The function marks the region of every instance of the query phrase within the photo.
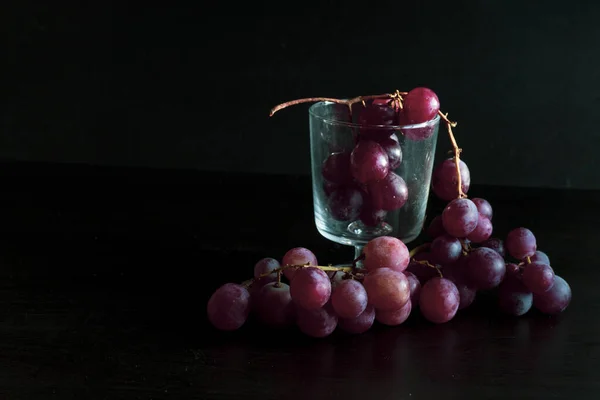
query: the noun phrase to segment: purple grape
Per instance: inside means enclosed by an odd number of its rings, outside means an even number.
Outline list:
[[[375,318],[379,323],[390,326],[395,326],[399,325],[403,323],[407,320],[410,315],[412,308],[412,302],[409,300],[404,306],[396,310],[391,310],[387,311],[381,310],[377,310],[376,313]]]
[[[343,186],[329,182],[325,180],[323,180],[323,184],[322,185],[324,194],[327,196],[329,196],[335,191],[339,189]]]
[[[350,169],[350,162],[351,154],[348,152],[340,152],[338,153],[334,153],[328,156],[324,162],[322,168],[322,174],[325,180],[336,185],[344,185],[352,183],[352,175]]]
[[[467,239],[468,239],[473,243],[481,243],[485,241],[490,238],[493,231],[493,227],[491,222],[485,215],[479,214],[477,225],[473,231],[467,235]]]
[[[432,239],[434,239],[445,234],[446,234],[446,232],[443,226],[442,218],[441,215],[437,215],[439,216],[434,217],[426,231],[426,234]]]
[[[474,198],[470,200],[472,200],[476,206],[480,214],[484,216],[490,220],[491,222],[493,215],[493,211],[490,203],[486,200],[482,198]],[[461,170],[461,174],[462,176],[462,172]]]
[[[462,256],[462,245],[460,240],[447,234],[445,234],[434,239],[431,244],[430,251],[432,259],[438,264],[444,265],[456,262]]]
[[[443,323],[452,319],[455,315],[458,309],[460,302],[460,296],[456,285],[451,281],[447,279],[439,277],[435,277],[431,279],[422,287],[419,302],[422,315],[428,320],[434,323]]]
[[[479,216],[477,209],[474,203],[467,198],[453,200],[446,206],[442,213],[442,219],[444,228],[448,234],[457,238],[462,238],[466,237],[476,228]]]
[[[297,271],[290,285],[290,292],[292,299],[297,306],[310,310],[323,307],[329,301],[331,293],[331,283],[329,278],[325,272],[318,268],[314,267],[304,267]]]
[[[380,268],[388,268],[400,272],[404,271],[407,267],[410,261],[409,251],[405,244],[400,239],[389,236],[380,236],[369,241],[363,248],[363,253],[365,257],[363,262],[366,269],[370,272]]]
[[[257,278],[261,277],[261,275],[268,273],[279,268],[281,264],[277,260],[273,258],[268,257],[260,260],[255,264],[254,269],[254,277]],[[277,278],[277,274],[278,273],[274,272],[266,276],[268,277]]]
[[[334,310],[339,317],[348,319],[358,317],[365,309],[368,303],[367,292],[361,283],[355,280],[347,279],[338,284],[331,294],[331,302]]]
[[[450,267],[443,269],[443,274],[445,278],[451,280],[456,286],[459,292],[460,301],[458,309],[461,310],[471,305],[474,301],[476,297],[476,290],[469,285],[465,276],[465,270],[464,265],[467,261],[468,257],[463,256],[454,264]]]
[[[435,118],[440,108],[440,102],[435,92],[430,89],[423,87],[416,87],[408,92],[404,98],[403,107],[403,116],[409,124],[419,124],[431,120]]]
[[[434,170],[432,174],[432,189],[435,195],[446,202],[458,198],[458,177],[454,158],[449,158],[440,163]],[[463,160],[459,160],[459,165],[461,176],[461,186],[463,193],[467,193],[470,187],[470,172],[466,164]]]
[[[397,137],[394,133],[392,135],[383,139],[377,141],[385,151],[388,157],[389,163],[389,171],[394,170],[398,168],[401,164],[402,160],[402,151]]]
[[[261,288],[257,295],[257,306],[255,310],[260,320],[267,325],[274,327],[287,327],[293,325],[295,321],[295,307],[291,298],[289,284],[273,282],[267,284]]]
[[[377,310],[397,310],[406,304],[410,299],[410,291],[408,279],[403,273],[387,268],[378,268],[377,270],[368,273],[364,279],[363,284],[367,292],[369,303],[373,305]]]
[[[362,140],[356,145],[351,154],[350,164],[352,176],[359,182],[365,184],[383,179],[388,175],[389,169],[389,159],[387,154],[381,145],[374,141],[366,140]]]
[[[523,260],[534,255],[537,248],[536,239],[532,232],[528,229],[522,227],[511,230],[508,234],[505,243],[506,249],[511,256],[519,260]]]
[[[434,264],[431,260],[431,254],[427,252],[423,252],[416,254],[413,258],[416,262],[411,260],[406,270],[406,271],[410,272],[416,276],[419,280],[421,285],[423,285],[429,280],[434,277],[438,275],[437,271],[433,268],[429,266],[421,264],[416,261],[427,261]]]
[[[517,279],[521,279],[521,269],[517,264],[511,263],[507,263],[506,266],[506,277],[516,277]]]
[[[368,305],[365,309],[359,316],[354,318],[348,319],[339,318],[338,323],[339,328],[344,331],[348,333],[355,334],[360,334],[365,332],[372,327],[375,319],[376,314],[375,309],[372,305]]]
[[[220,330],[229,331],[235,330],[241,327],[247,320],[250,310],[250,294],[246,288],[241,285],[233,283],[226,283],[217,289],[211,296],[207,305],[207,315],[209,320],[213,326]]]
[[[393,130],[375,126],[390,125],[394,125],[397,119],[395,109],[389,105],[389,99],[376,99],[368,103],[366,107],[359,105],[357,109],[357,123],[361,125],[371,125],[360,127],[359,135],[361,139],[374,140],[381,140],[393,134]]]
[[[304,309],[300,307],[296,310],[297,314],[296,323],[300,330],[300,331],[309,336],[317,338],[325,337],[334,332],[338,322],[338,318],[329,303],[325,307],[309,310]]]
[[[363,196],[360,191],[352,187],[343,187],[334,191],[328,198],[327,206],[330,214],[333,219],[340,221],[351,221],[356,219],[359,217],[363,203]]]
[[[510,315],[519,316],[523,315],[529,311],[532,305],[533,299],[533,295],[525,286],[522,281],[512,276],[503,281],[498,290],[498,304],[501,311]]]
[[[503,258],[498,253],[491,249],[483,247],[472,250],[468,257],[465,265],[465,275],[469,284],[479,290],[484,290],[491,289],[498,286],[502,281],[506,273],[506,266]]]
[[[531,262],[536,262],[544,264],[550,265],[550,261],[548,255],[545,253],[541,251],[537,250],[531,258],[530,257]]]
[[[554,284],[550,290],[541,294],[533,294],[533,306],[544,314],[553,315],[558,314],[565,310],[570,303],[572,296],[571,288],[568,284],[562,277],[555,275],[554,280]]]
[[[536,294],[541,294],[549,290],[554,284],[555,275],[553,270],[549,265],[536,262],[532,262],[524,266],[522,274],[522,280],[524,285],[532,292]]]
[[[371,204],[377,209],[391,211],[401,208],[406,202],[408,198],[408,189],[404,180],[398,175],[393,172],[389,172],[387,176],[381,180],[368,183],[368,191],[370,195]]]
[[[421,284],[419,280],[416,275],[408,271],[403,272],[407,278],[409,283],[410,297],[411,302],[416,306],[418,305],[419,297],[420,296]]]
[[[282,266],[291,265],[307,265],[317,266],[318,264],[317,259],[313,252],[306,248],[300,247],[289,249],[283,257],[281,263]],[[297,269],[288,268],[283,270],[284,275],[291,281],[297,271]]]
[[[373,227],[377,226],[383,222],[387,216],[387,211],[373,208],[368,202],[363,204],[363,206],[361,209],[359,217],[360,219],[366,226]]]
[[[505,256],[505,248],[504,243],[501,239],[497,238],[490,238],[480,244],[480,247],[484,247],[489,248],[495,251],[499,254],[504,258]]]

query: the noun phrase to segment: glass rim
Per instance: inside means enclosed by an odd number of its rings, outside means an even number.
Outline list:
[[[327,123],[350,128],[360,128],[396,130],[405,129],[417,129],[432,126],[438,124],[441,116],[438,114],[431,120],[416,124],[398,125],[377,125],[363,124],[345,121],[333,118],[327,118],[320,115],[316,112],[317,108],[324,106],[336,104],[342,106],[341,104],[330,101],[319,101],[310,106],[308,111],[310,116]]]

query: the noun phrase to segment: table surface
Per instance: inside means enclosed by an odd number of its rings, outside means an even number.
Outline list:
[[[446,325],[432,325],[416,315],[397,328],[377,326],[365,334],[353,336],[337,333],[325,339],[309,339],[294,329],[276,332],[251,323],[234,333],[217,332],[207,323],[205,308],[208,297],[221,283],[250,279],[255,261],[268,255],[279,259],[291,247],[302,246],[312,248],[322,263],[348,262],[354,250],[328,241],[318,234],[313,221],[310,177],[233,175],[184,171],[163,171],[8,163],[2,166],[3,193],[0,199],[0,397],[8,399],[278,399],[365,398],[382,399],[465,398],[596,398],[600,392],[600,307],[598,258],[600,233],[600,192],[491,187],[472,185],[470,196],[488,198],[494,207],[495,232],[502,237],[511,228],[524,225],[536,233],[539,249],[547,252],[557,273],[569,282],[574,293],[570,307],[558,317],[547,317],[534,312],[519,318],[501,316],[485,296]],[[432,202],[431,213],[440,206]]]

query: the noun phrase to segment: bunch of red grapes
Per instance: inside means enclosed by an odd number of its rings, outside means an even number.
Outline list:
[[[365,245],[362,256],[363,267],[320,267],[314,253],[303,247],[291,248],[280,261],[266,257],[258,261],[254,268],[254,278],[242,284],[228,283],[218,288],[208,301],[207,312],[209,320],[219,330],[234,330],[240,328],[252,313],[267,326],[281,328],[296,326],[307,336],[326,337],[338,329],[352,334],[364,333],[376,322],[390,326],[400,325],[417,309],[425,319],[434,323],[449,322],[460,310],[472,305],[478,292],[494,292],[500,311],[520,317],[534,307],[544,314],[553,315],[562,312],[571,302],[571,289],[567,282],[555,273],[546,254],[538,250],[535,235],[523,226],[510,231],[504,240],[493,237],[492,208],[489,202],[480,198],[467,199],[470,183],[470,173],[466,164],[460,159],[450,127],[452,123],[444,116],[455,150],[455,156],[440,163],[434,170],[432,178],[432,192],[447,203],[441,214],[433,219],[425,232],[433,241],[413,250],[413,256],[401,240],[386,235],[373,239]],[[388,183],[404,181],[390,170],[401,163],[402,156],[393,130],[382,136],[382,130],[363,132],[347,161],[350,168],[346,178],[368,187],[370,211],[382,214],[387,210],[401,207],[406,200],[406,185]],[[417,88],[407,93],[367,103],[358,117],[363,124],[390,125],[417,124],[431,120],[439,111],[439,101],[434,92],[425,88]],[[331,185],[345,185],[348,181],[335,183],[338,177],[325,167],[323,173]],[[427,137],[429,129],[422,129],[411,140],[421,140]],[[366,217],[361,214],[364,222],[376,223],[373,215]],[[390,187],[394,188],[400,195],[390,196]],[[386,190],[378,191],[374,185],[385,185]]]

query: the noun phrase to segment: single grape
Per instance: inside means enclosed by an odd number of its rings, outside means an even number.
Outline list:
[[[354,318],[347,319],[341,318],[338,319],[338,325],[340,329],[348,333],[354,334],[358,334],[366,332],[367,330],[371,328],[374,322],[376,313],[375,308],[371,305],[367,305],[364,311],[358,316]]]
[[[472,198],[471,200],[473,201],[477,208],[480,214],[484,216],[490,220],[491,222],[493,215],[493,211],[490,203],[486,200],[482,198]]]
[[[375,126],[390,125],[395,124],[397,119],[395,109],[389,105],[389,99],[376,99],[367,103],[366,107],[359,105],[355,113],[357,116],[356,122],[361,125],[371,125],[369,126],[361,126],[359,136],[361,139],[374,140],[384,139],[392,135],[394,130]]]
[[[367,292],[361,283],[355,280],[347,279],[338,284],[331,294],[331,302],[334,310],[340,318],[356,318],[364,311],[368,303]]]
[[[465,276],[465,270],[464,265],[467,261],[468,257],[463,256],[454,264],[450,267],[443,268],[443,274],[445,278],[451,280],[456,286],[459,292],[460,300],[458,310],[465,309],[473,303],[476,297],[476,291],[468,282]]]
[[[378,268],[377,270],[368,273],[364,279],[363,283],[368,295],[369,303],[373,305],[377,310],[396,310],[405,305],[410,298],[410,293],[409,282],[405,275],[400,272],[387,268]]]
[[[410,126],[412,125],[406,118],[402,112],[399,116],[399,125],[402,125],[401,131],[405,138],[412,141],[422,141],[429,138],[434,134],[436,129],[436,125],[432,124],[427,125],[423,126]]]
[[[549,290],[553,286],[555,275],[553,270],[549,265],[536,262],[532,262],[524,266],[522,274],[522,280],[524,285],[532,292],[536,294],[541,294]]]
[[[317,259],[313,252],[306,248],[301,247],[297,247],[291,249],[286,252],[281,261],[281,265],[285,266],[288,265],[308,265],[317,266],[318,264]],[[292,280],[297,270],[297,269],[288,268],[283,270],[284,275],[290,280]]]
[[[352,180],[352,175],[350,171],[350,160],[351,156],[350,152],[337,152],[339,153],[334,153],[328,156],[323,163],[322,168],[322,174],[325,180],[334,184],[341,185],[351,184]]]
[[[432,241],[430,249],[431,256],[435,263],[443,265],[455,263],[462,255],[462,245],[460,240],[447,234],[443,234],[445,235],[439,236]]]
[[[534,254],[534,255],[530,257],[530,261],[532,262],[536,262],[545,264],[550,265],[550,261],[548,255],[545,253],[541,251],[537,250]]]
[[[326,273],[318,268],[314,267],[304,267],[297,271],[290,285],[290,291],[292,299],[296,305],[309,310],[320,308],[324,306],[329,300],[331,293],[331,283]]]
[[[392,326],[396,326],[401,324],[407,320],[410,315],[412,308],[412,302],[409,300],[404,306],[396,310],[388,310],[390,311],[378,310],[376,312],[375,319],[379,322],[385,325]]]
[[[553,315],[558,314],[565,310],[571,301],[572,295],[571,289],[569,285],[562,277],[555,275],[554,280],[554,284],[551,289],[546,292],[539,294],[533,294],[533,306],[545,314]]]
[[[400,239],[389,236],[380,236],[369,241],[363,248],[363,253],[365,257],[363,263],[365,267],[369,272],[379,268],[389,268],[401,272],[407,268],[410,260],[408,248]]]
[[[458,197],[458,177],[456,169],[456,164],[454,158],[450,158],[445,160],[436,166],[432,174],[432,189],[435,195],[445,201],[450,201]],[[459,165],[461,177],[461,186],[463,193],[467,193],[470,187],[470,172],[466,164],[463,160],[459,160]]]
[[[365,140],[359,142],[352,151],[350,162],[352,176],[359,182],[365,184],[373,181],[377,181],[385,178],[389,171],[389,159],[387,154],[381,145],[374,141]]]
[[[498,304],[501,311],[510,315],[519,316],[523,315],[529,311],[532,305],[533,299],[533,294],[525,286],[522,281],[512,276],[504,280],[498,289]]]
[[[490,238],[479,244],[481,245],[479,246],[489,248],[495,251],[499,254],[504,258],[505,256],[505,248],[504,243],[501,239],[497,238]]]
[[[479,216],[477,209],[474,203],[468,199],[464,198],[452,200],[445,208],[442,213],[442,219],[444,228],[448,234],[457,238],[463,238],[470,234],[476,228]]]
[[[507,263],[506,266],[506,277],[516,277],[517,279],[521,279],[521,269],[517,264],[511,263]]]
[[[387,216],[387,211],[379,209],[373,208],[369,201],[363,203],[363,207],[361,209],[359,217],[360,219],[366,226],[373,227],[377,226],[383,222],[384,222]]]
[[[295,307],[291,298],[289,285],[281,282],[272,282],[263,286],[258,293],[256,300],[257,305],[255,310],[260,320],[267,325],[274,327],[287,327],[293,325],[295,321]]]
[[[426,231],[426,234],[432,239],[434,239],[445,234],[446,234],[446,232],[443,226],[442,218],[441,215],[437,215],[439,216],[434,217]]]
[[[387,176],[382,180],[370,182],[368,185],[368,191],[370,195],[371,204],[377,209],[380,209],[390,211],[401,208],[406,202],[408,198],[408,189],[404,180],[398,175],[393,172],[389,172]]]
[[[254,269],[254,277],[257,278],[261,277],[261,275],[266,274],[270,272],[279,268],[281,264],[274,258],[267,257],[260,260],[255,264]],[[274,278],[276,278],[278,273],[274,272],[266,276]]]
[[[334,191],[328,198],[327,206],[330,214],[333,219],[340,221],[351,221],[356,219],[359,217],[363,203],[363,195],[359,190],[352,187],[343,187]]]
[[[414,306],[418,306],[419,296],[420,296],[421,284],[419,280],[416,275],[408,271],[403,271],[404,275],[407,277],[409,284],[410,296],[410,300]]]
[[[235,330],[241,327],[247,320],[250,310],[250,294],[246,288],[241,285],[233,283],[226,283],[217,289],[210,298],[207,305],[207,315],[209,320],[213,326],[220,330],[229,331]]]
[[[477,225],[473,231],[467,235],[467,239],[468,239],[473,243],[481,243],[485,241],[491,237],[493,231],[493,227],[491,222],[485,215],[479,214]]]
[[[439,277],[435,277],[431,279],[422,287],[419,301],[421,312],[426,319],[434,323],[443,323],[452,319],[455,315],[458,309],[460,302],[460,297],[459,292],[455,284],[451,281],[447,279]]]
[[[299,307],[297,308],[296,312],[297,314],[296,323],[300,330],[300,331],[309,336],[319,338],[325,337],[334,332],[338,322],[338,318],[329,303],[325,307],[309,310]]]
[[[491,249],[483,247],[475,249],[468,255],[465,266],[465,276],[467,280],[475,289],[482,290],[491,289],[498,286],[502,281],[506,273],[506,265],[504,260],[498,253]]]
[[[440,102],[435,92],[428,88],[422,87],[416,87],[408,92],[404,98],[403,107],[403,115],[410,124],[417,124],[429,121],[435,118],[440,108]]]
[[[433,264],[430,253],[426,252],[420,252],[413,257],[414,261],[412,260],[410,261],[406,271],[410,272],[416,276],[419,280],[421,285],[423,285],[430,279],[438,275],[437,270],[429,266],[416,262],[417,261],[427,261]]]
[[[506,248],[509,254],[516,259],[521,260],[534,255],[537,248],[536,239],[532,232],[528,229],[522,227],[511,230],[508,234],[505,243]]]
[[[385,151],[388,157],[389,163],[389,170],[394,170],[398,168],[401,164],[402,160],[402,151],[397,136],[393,134],[377,141]]]

